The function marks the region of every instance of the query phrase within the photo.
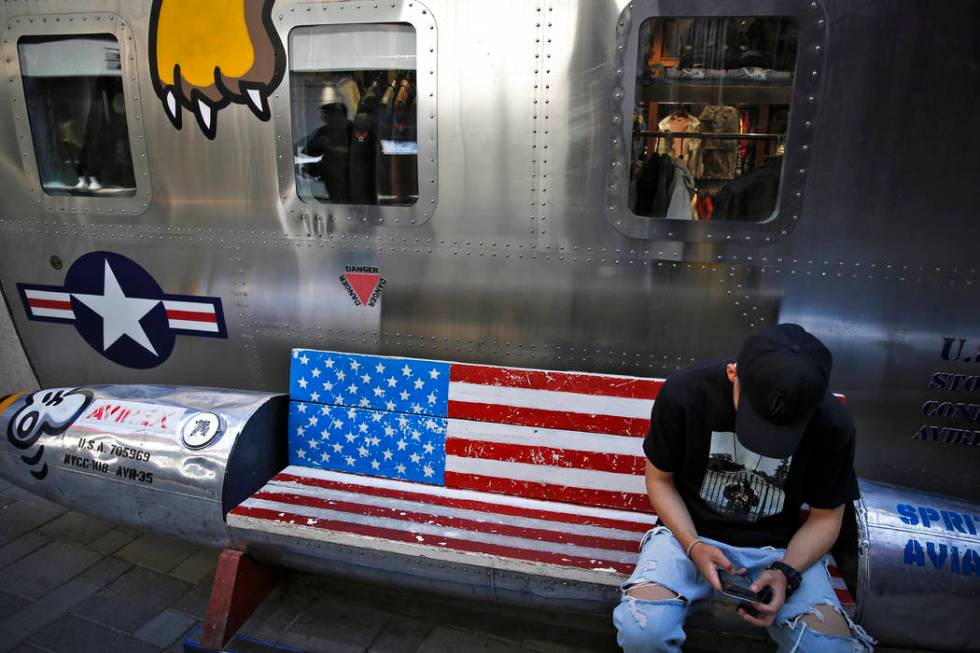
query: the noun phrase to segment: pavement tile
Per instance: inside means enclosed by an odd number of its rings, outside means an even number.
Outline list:
[[[49,543],[49,539],[33,533],[29,533],[0,546],[0,569],[6,568],[5,567],[40,549]]]
[[[68,615],[45,628],[30,638],[30,642],[48,649],[56,653],[106,653],[110,652],[141,653],[158,653],[159,647],[144,643],[132,637],[103,627],[74,615]]]
[[[87,545],[94,550],[107,555],[114,553],[127,544],[131,542],[139,536],[135,533],[117,528],[113,528]]]
[[[18,500],[0,508],[0,535],[11,539],[15,539],[34,530],[38,527],[63,513],[63,509],[38,504],[26,501]]]
[[[55,510],[59,513],[67,512],[68,509],[60,505],[50,501],[38,495],[23,489],[16,485],[12,485],[0,492],[0,495],[13,498],[19,502],[31,503],[37,506],[41,506]]]
[[[282,583],[276,590],[271,593],[239,630],[241,634],[258,639],[277,642],[282,634],[297,618],[316,599],[316,595],[291,587],[291,583]]]
[[[163,653],[184,653],[183,642],[189,638],[195,631],[202,622],[195,620],[190,627],[177,638]],[[242,653],[240,649],[238,653]]]
[[[172,538],[151,534],[146,534],[131,542],[118,551],[115,555],[136,565],[166,573],[171,571],[195,552],[198,546]]]
[[[37,532],[53,539],[63,540],[85,545],[95,540],[113,529],[113,525],[97,518],[77,511],[70,511],[43,525]]]
[[[433,628],[432,624],[414,618],[399,616],[395,616],[389,620],[367,650],[367,653],[399,653],[416,651],[426,639]]]
[[[123,560],[112,557],[106,557],[101,560],[85,571],[80,577],[101,586],[107,585],[132,568],[131,564]]]
[[[171,607],[183,613],[197,618],[201,620],[205,618],[207,609],[210,599],[213,582],[213,573],[206,576],[187,592],[173,603]]]
[[[31,603],[29,599],[10,593],[0,591],[0,619],[4,619],[9,615],[13,615]]]
[[[10,591],[31,598],[39,598],[80,573],[97,562],[102,556],[98,553],[67,542],[54,541],[25,557],[15,564],[8,566],[0,577],[0,590]]]
[[[169,574],[191,583],[196,583],[209,575],[215,570],[220,552],[219,550],[207,548],[202,548],[194,553],[179,564]]]
[[[96,593],[100,589],[97,585],[76,578],[60,586],[14,615],[8,615],[5,620],[0,621],[0,644],[12,647],[20,643],[42,628],[55,621],[59,621],[66,612]]]
[[[76,613],[88,619],[105,624],[128,633],[133,632],[166,608],[190,587],[186,582],[146,569],[136,567],[125,573],[78,607]]]
[[[317,600],[307,608],[291,626],[275,641],[284,645],[313,650],[327,650],[340,653],[346,651],[361,653],[375,640],[390,618],[389,614],[367,606],[338,601],[332,598],[326,597]]]
[[[166,610],[153,618],[133,633],[134,637],[144,642],[160,648],[165,648],[172,644],[196,623],[196,619],[172,610]]]
[[[492,638],[479,634],[467,631],[443,627],[436,627],[417,650],[418,653],[455,653],[459,651],[490,653],[519,653],[523,650],[520,645]]]

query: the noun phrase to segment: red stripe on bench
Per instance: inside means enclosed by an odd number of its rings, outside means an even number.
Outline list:
[[[590,414],[491,404],[454,401],[450,400],[448,404],[448,414],[450,418],[548,428],[585,432],[642,437],[646,435],[649,428],[649,420],[608,415]]]
[[[576,503],[643,512],[653,512],[646,494],[637,494],[604,490],[571,487],[552,484],[456,473],[448,471],[445,474],[445,485],[449,487],[544,499],[552,501],[559,500],[566,503]]]
[[[447,438],[445,445],[447,455],[540,465],[544,467],[572,468],[640,475],[645,474],[645,457],[637,456],[536,446],[520,445],[463,439]]]
[[[415,533],[410,531],[371,526],[341,521],[327,520],[292,513],[238,505],[230,514],[275,522],[283,522],[325,530],[343,532],[433,547],[440,547],[467,552],[486,554],[515,559],[588,569],[607,568],[625,574],[632,573],[634,564],[591,559],[549,552],[523,549],[480,542]]]
[[[411,501],[415,501],[450,507],[511,516],[544,519],[551,521],[595,526],[630,531],[642,534],[652,527],[652,523],[635,522],[580,514],[574,514],[532,509],[516,506],[465,499],[459,499],[387,488],[352,484],[311,477],[280,473],[273,478],[272,482],[291,482],[312,487],[319,487]]]
[[[310,507],[433,525],[464,530],[587,547],[632,552],[638,551],[638,541],[591,536],[549,530],[483,522],[465,518],[431,514],[378,506],[288,493],[263,491],[254,494],[252,498]]]
[[[555,372],[452,363],[450,373],[450,382],[461,382],[485,385],[609,396],[626,398],[655,399],[664,381],[659,380],[563,372]]]

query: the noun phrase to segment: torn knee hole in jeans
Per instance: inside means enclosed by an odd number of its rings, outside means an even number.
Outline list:
[[[672,601],[678,601],[686,605],[688,599],[677,592],[658,583],[650,581],[640,581],[625,588],[625,594],[627,599],[636,600],[636,599],[652,601],[661,601],[665,602]],[[658,589],[663,590],[673,595],[673,596],[653,598],[640,595],[634,592],[637,590],[643,591],[645,589]]]
[[[628,611],[641,629],[645,629],[648,623],[648,615],[638,606],[638,601],[642,601],[646,604],[677,605],[686,605],[687,599],[678,593],[657,583],[647,581],[643,581],[630,586],[625,589],[625,594],[624,598],[626,602]],[[641,590],[645,588],[656,588],[664,590],[675,595],[673,597],[661,598],[653,598],[639,597],[632,594],[633,591],[639,589]]]
[[[804,630],[808,630],[818,636],[848,638],[863,646],[865,650],[870,650],[876,642],[837,605],[831,601],[826,600],[813,603],[806,611],[784,620],[783,625],[788,626],[790,630],[796,631],[802,620],[801,637]],[[825,616],[818,608],[821,607],[829,607],[841,617],[848,632],[847,633],[825,632],[814,624],[803,621],[808,616],[813,616],[818,624],[823,624],[826,620]]]

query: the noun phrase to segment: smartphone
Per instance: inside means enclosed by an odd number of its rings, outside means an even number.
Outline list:
[[[745,609],[748,614],[755,617],[759,617],[759,612],[754,609],[753,604],[768,604],[772,598],[772,589],[768,587],[763,588],[761,592],[755,593],[750,588],[753,581],[745,576],[739,576],[731,574],[722,569],[717,569],[718,574],[722,587],[722,594],[736,601],[737,607]]]

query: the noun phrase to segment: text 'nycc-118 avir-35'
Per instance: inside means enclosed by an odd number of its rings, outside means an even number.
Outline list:
[[[698,360],[735,356],[747,335],[779,322],[799,323],[835,354],[830,388],[843,396],[857,426],[856,466],[863,494],[835,552],[842,588],[855,598],[855,615],[884,645],[946,649],[979,648],[980,552],[980,319],[976,249],[980,236],[976,121],[979,5],[971,2],[852,3],[845,0],[452,0],[47,1],[0,5],[4,82],[0,84],[0,269],[3,345],[0,465],[4,477],[38,494],[122,522],[308,569],[367,574],[351,552],[383,527],[359,522],[358,532],[317,530],[317,547],[262,523],[262,496],[277,482],[342,493],[361,482],[374,503],[354,511],[363,522],[406,500],[453,502],[454,492],[513,498],[515,515],[542,500],[622,528],[651,523],[642,487],[642,438],[659,380]],[[475,576],[472,555],[502,561],[525,544],[436,555],[423,544],[404,542],[364,559],[388,581],[423,575],[434,585],[509,600],[609,609],[630,560],[563,540]],[[538,423],[556,439],[539,453],[570,469],[601,451],[607,468],[547,473],[506,406],[529,391],[535,416],[578,412],[553,397],[556,379],[567,379],[583,420]],[[303,351],[331,353],[367,367],[296,376]],[[295,442],[301,405],[323,411],[318,427],[340,450]],[[387,430],[405,435],[402,457],[368,454]],[[316,469],[334,453],[358,474]],[[460,570],[452,580],[420,562],[434,559]],[[370,420],[340,415],[340,409],[378,411]],[[344,418],[366,427],[347,441]],[[479,421],[499,423],[499,433],[471,426]]]

